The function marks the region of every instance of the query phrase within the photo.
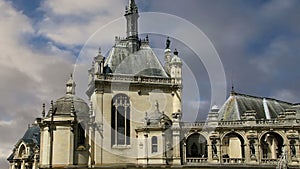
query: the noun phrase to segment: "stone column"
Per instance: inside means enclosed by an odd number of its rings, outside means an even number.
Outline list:
[[[144,153],[146,161],[145,160],[147,166],[149,163],[149,151],[148,136],[148,131],[145,131],[144,136],[145,137],[144,140],[144,144],[145,146],[144,147],[145,153]]]
[[[14,162],[13,163],[12,162],[10,166],[11,168],[12,169],[16,169],[15,165],[17,164]]]
[[[95,94],[96,94],[95,103],[93,103],[93,105],[95,108],[95,121],[94,125],[95,131],[95,138],[94,142],[95,152],[94,160],[96,165],[102,165],[103,163],[103,136],[102,129],[104,129],[103,124],[103,94],[104,94],[103,90],[99,89],[96,89]]]
[[[186,158],[186,143],[184,140],[183,145],[182,149],[183,147],[182,152],[183,160],[183,164],[186,164],[187,163]]]
[[[21,169],[26,169],[25,166],[25,160],[23,160],[21,164]]]
[[[180,148],[180,141],[181,143],[180,137],[181,127],[180,129],[181,112],[178,111],[178,112],[172,114],[173,121],[172,128],[172,135],[173,141],[172,139],[173,145],[173,165],[181,165]]]

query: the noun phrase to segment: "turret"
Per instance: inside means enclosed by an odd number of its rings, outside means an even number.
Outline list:
[[[180,85],[182,81],[182,62],[180,58],[178,56],[178,52],[175,48],[174,55],[174,57],[172,59],[170,63],[170,74],[172,78],[175,78],[175,84],[179,84]]]
[[[98,54],[94,59],[93,65],[94,64],[95,64],[94,67],[94,72],[96,75],[100,75],[104,73],[104,66],[105,58],[102,54],[101,52],[101,48],[99,48]]]
[[[129,0],[129,2],[128,6],[126,6],[125,16],[127,21],[127,38],[129,42],[128,46],[130,50],[131,54],[132,53],[136,52],[139,48],[138,28],[138,20],[139,16],[138,12],[138,8],[135,2],[135,0]]]

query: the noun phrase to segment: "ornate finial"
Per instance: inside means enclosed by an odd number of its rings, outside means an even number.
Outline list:
[[[101,47],[99,47],[98,52],[99,55],[101,55]]]
[[[53,112],[53,100],[51,100],[50,106],[50,110],[49,111],[52,116]]]
[[[94,103],[90,102],[90,109],[89,114],[91,118],[93,115],[93,104]]]
[[[72,99],[71,104],[71,113],[74,113],[75,109],[74,107],[74,103]]]
[[[167,37],[166,44],[166,49],[170,49],[170,46],[171,42],[169,38],[170,37]]]
[[[42,108],[43,106],[42,113],[42,117],[45,117],[45,103],[43,103],[43,104]]]
[[[129,0],[128,6],[125,7],[126,14],[125,15],[131,14],[134,13],[138,13],[137,5],[136,4],[134,0]]]
[[[232,81],[231,94],[232,95],[236,94],[235,93],[235,90],[233,82]]]
[[[67,94],[75,95],[75,89],[76,85],[73,79],[73,75],[71,73],[70,78],[67,83],[66,85],[67,89],[66,95]]]
[[[159,104],[157,100],[156,99],[155,104],[156,110],[159,110]]]
[[[174,55],[178,56],[179,52],[178,53],[177,49],[176,50],[175,48]]]
[[[92,62],[92,68],[96,67],[95,66],[95,62],[93,60]]]

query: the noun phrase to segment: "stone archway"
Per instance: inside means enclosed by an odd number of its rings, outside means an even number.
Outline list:
[[[195,133],[191,135],[187,138],[186,145],[186,157],[189,158],[207,158],[208,155],[207,150],[207,142],[206,138],[202,135],[198,133]]]
[[[260,141],[261,151],[261,155],[263,159],[276,159],[280,158],[281,154],[282,154],[282,150],[284,142],[283,138],[277,133],[275,132],[267,132],[261,137]]]
[[[242,136],[237,133],[233,132],[225,135],[222,140],[222,158],[225,159],[233,158],[234,159],[241,159],[245,158],[244,140]]]

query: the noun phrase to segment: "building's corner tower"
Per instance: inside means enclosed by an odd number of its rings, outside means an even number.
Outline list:
[[[176,112],[181,112],[182,110],[181,111],[182,106],[181,102],[182,98],[182,62],[178,55],[179,55],[179,52],[175,49],[173,58],[171,59],[170,66],[170,75],[174,84],[178,86],[177,90],[173,93],[173,113]]]
[[[175,84],[181,85],[182,83],[182,62],[180,58],[179,57],[179,52],[175,49],[173,58],[171,59],[170,66],[170,70],[171,68],[170,73],[171,77],[174,78],[175,82]]]

